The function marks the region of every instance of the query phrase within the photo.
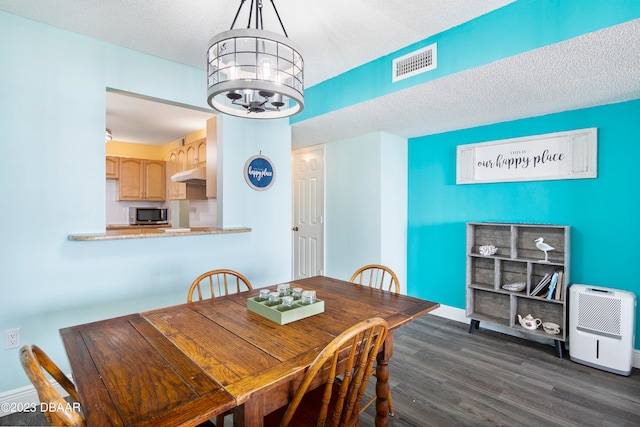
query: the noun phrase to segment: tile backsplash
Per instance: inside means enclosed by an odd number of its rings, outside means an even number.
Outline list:
[[[129,207],[165,207],[169,208],[169,223],[171,223],[171,201],[163,202],[133,201],[118,201],[118,181],[113,179],[106,179],[106,221],[107,225],[117,225],[128,224],[128,213]],[[193,227],[212,227],[216,226],[216,199],[209,199],[205,200],[190,200],[189,225]]]

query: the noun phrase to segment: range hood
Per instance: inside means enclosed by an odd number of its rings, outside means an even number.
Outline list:
[[[188,184],[206,185],[206,167],[201,167],[199,168],[192,169],[177,173],[171,176],[171,181],[176,182],[184,182]]]

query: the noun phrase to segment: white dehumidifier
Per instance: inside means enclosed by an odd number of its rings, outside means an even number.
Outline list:
[[[569,320],[569,351],[571,360],[589,366],[621,375],[630,375],[632,368],[633,349],[634,341],[636,296],[631,292],[585,285],[574,284],[570,287],[569,304],[570,315]]]

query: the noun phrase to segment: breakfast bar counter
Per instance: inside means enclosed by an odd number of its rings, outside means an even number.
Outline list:
[[[154,238],[201,235],[218,234],[243,233],[250,232],[252,228],[244,227],[227,228],[209,227],[173,228],[168,226],[166,227],[134,227],[128,228],[124,227],[116,229],[108,229],[101,233],[72,234],[68,236],[69,240],[79,241],[116,240],[129,239]]]

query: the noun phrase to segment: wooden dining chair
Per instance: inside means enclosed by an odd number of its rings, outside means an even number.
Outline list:
[[[358,425],[361,401],[369,378],[377,356],[387,335],[387,322],[380,318],[371,318],[354,325],[333,339],[318,355],[308,368],[289,405],[265,416],[265,427],[280,426],[280,427],[295,426],[307,427],[314,425],[321,427],[326,424],[336,426],[347,426]],[[310,391],[317,384],[321,385]]]
[[[400,291],[400,285],[397,276],[393,270],[383,265],[375,264],[367,265],[360,268],[354,273],[350,279],[351,282],[364,286],[372,287],[397,293]],[[361,407],[361,412],[367,409],[370,405],[374,403],[376,399],[375,396]],[[394,417],[394,414],[391,393],[389,393],[389,414]],[[375,366],[374,368],[374,375],[375,373]]]
[[[194,298],[194,294],[197,289],[197,297],[196,301],[213,298],[231,293],[239,292],[253,289],[248,279],[240,273],[227,269],[215,269],[202,274],[193,281],[188,293],[188,303],[192,302]],[[206,284],[208,278],[208,287]]]
[[[396,274],[390,268],[383,265],[375,264],[360,267],[352,276],[349,281],[364,286],[372,287],[398,293],[400,289],[399,281]]]
[[[44,407],[44,414],[50,425],[61,426],[85,426],[85,421],[82,414],[74,410],[64,398],[57,391],[45,375],[44,371],[48,372],[52,377],[76,402],[80,402],[78,396],[75,386],[63,372],[59,368],[40,348],[35,345],[24,345],[20,350],[20,358],[22,366],[37,392],[40,401]]]

